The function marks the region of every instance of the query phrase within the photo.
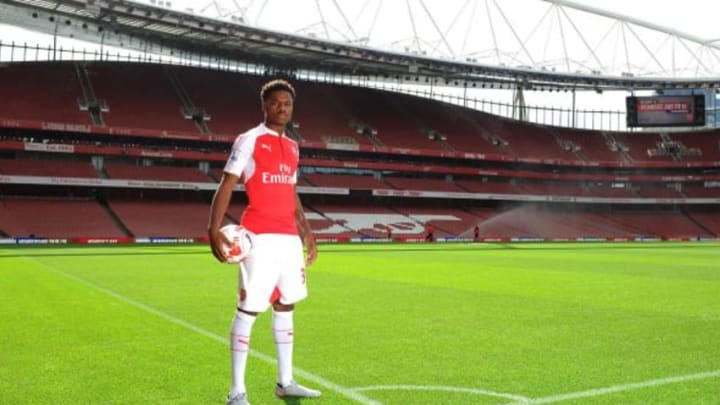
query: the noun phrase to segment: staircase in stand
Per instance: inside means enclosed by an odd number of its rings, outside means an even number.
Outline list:
[[[103,197],[99,196],[97,200],[99,204],[105,211],[114,223],[126,236],[133,237],[135,236],[123,222],[117,214],[116,214]]]
[[[619,154],[622,159],[625,163],[632,163],[633,161],[632,157],[627,153],[627,148],[624,144],[619,143],[611,133],[602,130],[602,134],[605,139],[608,146],[610,150]]]
[[[192,120],[200,132],[204,134],[210,134],[211,132],[207,124],[211,117],[203,110],[195,106],[191,98],[174,70],[168,67],[164,67],[163,71],[170,82],[172,87],[182,104],[181,113],[185,119]]]
[[[100,126],[104,126],[105,124],[102,115],[103,111],[108,113],[109,109],[104,100],[98,100],[95,95],[91,81],[85,64],[75,63],[75,68],[82,92],[83,96],[77,100],[81,111],[87,111],[90,115],[93,125]]]

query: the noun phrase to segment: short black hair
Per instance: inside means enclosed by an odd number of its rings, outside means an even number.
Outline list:
[[[261,101],[264,103],[266,101],[270,94],[276,91],[285,91],[289,92],[294,100],[296,95],[294,87],[288,82],[284,80],[280,79],[276,79],[268,82],[263,85],[260,92]]]

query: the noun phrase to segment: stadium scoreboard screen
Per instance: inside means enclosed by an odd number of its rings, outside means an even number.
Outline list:
[[[627,97],[626,102],[627,127],[686,126],[705,126],[705,95],[673,95],[667,96]]]

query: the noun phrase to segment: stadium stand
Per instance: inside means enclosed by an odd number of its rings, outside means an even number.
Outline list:
[[[229,223],[240,223],[241,216],[247,205],[247,201],[244,201],[244,197],[240,197],[236,192],[226,214]]]
[[[632,161],[637,162],[656,160],[672,160],[672,157],[662,156],[652,156],[650,151],[657,148],[662,139],[658,133],[625,133],[620,132],[616,133],[613,133],[612,137],[616,140],[620,149],[625,151]]]
[[[713,236],[713,234],[693,221],[686,215],[682,212],[667,210],[650,209],[641,211],[614,211],[610,214],[603,214],[603,217],[608,221],[627,230],[631,235],[640,236],[658,236],[662,237],[679,236],[693,236],[708,237]]]
[[[585,190],[579,185],[566,184],[548,183],[535,183],[525,182],[520,184],[520,185],[525,192],[529,194],[539,195],[560,196],[579,196],[586,195]]]
[[[470,125],[471,121],[458,107],[441,102],[429,103],[425,100],[415,97],[407,97],[402,101],[405,106],[419,121],[425,136],[429,139],[454,151],[477,153],[488,153],[493,152],[493,148],[482,135],[477,127]]]
[[[559,159],[572,160],[576,158],[572,152],[562,149],[551,132],[538,126],[521,123],[479,112],[473,112],[471,117],[495,139],[503,143],[496,145],[500,151],[508,151],[513,156],[532,157],[538,159]]]
[[[97,178],[98,176],[96,171],[90,162],[85,161],[64,159],[0,159],[0,174],[13,175],[59,177]]]
[[[109,178],[118,179],[151,180],[189,182],[213,182],[213,180],[202,172],[197,168],[170,166],[149,166],[113,163],[105,163],[104,170]]]
[[[471,180],[456,180],[455,184],[465,190],[476,193],[509,194],[522,194],[522,189],[511,182],[493,181],[486,181],[486,182]]]
[[[720,197],[720,187],[706,187],[702,185],[694,185],[690,184],[683,186],[683,194],[691,198],[716,198]]]
[[[386,225],[391,224],[398,225],[403,229],[409,227],[414,228],[419,226],[412,219],[389,208],[378,206],[335,205],[311,204],[310,208],[319,215],[309,219],[314,232],[321,236],[330,236],[334,237],[349,236],[353,237],[358,236],[384,238],[387,232]],[[414,234],[407,230],[406,234]]]
[[[93,238],[120,237],[127,236],[118,227],[106,211],[95,200],[88,200],[48,198],[1,198],[0,203],[0,231],[12,236],[25,237],[31,236],[50,238],[65,238],[75,236]]]
[[[398,95],[391,98],[379,91],[373,90],[358,91],[351,88],[338,87],[334,93],[344,104],[346,110],[351,111],[356,121],[360,124],[364,124],[372,130],[376,131],[376,135],[382,145],[403,148],[425,150],[443,150],[439,144],[430,140],[421,132],[422,124],[406,110],[402,107],[404,100],[411,96]]]
[[[518,226],[510,220],[512,214],[510,210],[479,208],[469,208],[468,211],[480,219],[474,223],[479,227],[481,237],[488,238],[508,239],[512,237],[525,236],[531,236],[522,226]]]
[[[704,131],[703,132],[689,133],[674,133],[670,136],[673,140],[677,141],[686,148],[692,150],[697,150],[697,154],[684,155],[681,160],[704,161],[720,161],[720,140],[718,137],[716,132]]]
[[[397,189],[404,190],[440,191],[441,192],[463,192],[463,190],[456,185],[453,182],[441,179],[417,178],[391,177],[385,177],[384,181]]]
[[[460,236],[467,237],[471,237],[471,232],[477,217],[470,213],[459,209],[449,208],[417,207],[396,206],[393,209],[422,225],[428,224],[435,228],[435,237],[455,237]],[[416,233],[415,236],[422,236]]]
[[[519,237],[536,238],[540,237],[547,238],[569,238],[599,236],[599,232],[573,217],[569,219],[567,213],[557,209],[544,208],[531,205],[529,206],[520,206],[505,210],[484,220],[479,223],[480,233],[482,237]]]
[[[621,161],[620,155],[615,151],[611,150],[609,140],[603,132],[578,129],[554,128],[552,129],[556,134],[562,145],[574,151],[576,156],[582,160],[588,162],[617,162]]]
[[[103,114],[106,126],[137,128],[143,128],[194,133],[200,132],[193,121],[184,117],[182,109],[182,102],[174,91],[168,77],[160,65],[133,65],[108,63],[92,65],[87,69],[97,97],[104,100],[109,110]]]
[[[659,185],[650,185],[646,186],[644,185],[638,189],[638,193],[641,197],[654,198],[685,198],[685,195],[679,191],[670,187]]]
[[[308,210],[306,212],[306,216],[315,236],[321,238],[354,238],[364,236],[347,227],[343,219],[333,219],[328,215],[316,211]]]
[[[240,133],[255,126],[259,123],[260,112],[258,86],[257,80],[250,80],[245,76],[230,73],[199,69],[181,68],[173,68],[196,108],[206,113],[209,119],[207,125],[213,133],[234,134]]]
[[[209,205],[204,203],[176,201],[156,201],[150,200],[138,201],[110,200],[108,204],[135,237],[199,237],[205,235],[207,227]]]
[[[639,196],[634,190],[626,187],[610,187],[606,185],[597,185],[591,187],[589,193],[594,196],[598,197],[611,198],[638,198]]]
[[[716,211],[701,211],[699,212],[692,212],[688,214],[691,219],[700,226],[716,236],[720,235],[720,213]]]
[[[298,185],[308,188],[303,196],[313,228],[319,236],[329,238],[387,237],[388,226],[395,238],[422,238],[426,222],[436,227],[438,237],[471,237],[473,226],[478,225],[484,238],[594,238],[644,236],[667,237],[706,237],[719,235],[713,202],[696,201],[691,206],[681,204],[686,199],[720,199],[716,166],[720,158],[720,131],[684,133],[644,132],[603,132],[531,125],[444,103],[372,90],[296,81],[299,97],[292,133],[299,134],[306,171],[299,172]],[[78,99],[84,92],[74,63],[4,65],[0,83],[9,95],[0,101],[0,116],[7,128],[0,135],[0,178],[12,184],[15,176],[74,177],[98,180],[83,185],[82,200],[27,184],[3,185],[3,220],[0,231],[8,235],[40,234],[55,237],[90,236],[136,236],[203,237],[214,183],[221,179],[223,162],[236,133],[258,124],[260,116],[257,91],[264,78],[210,70],[138,64],[91,63],[84,67],[96,97],[108,106],[103,125],[90,126],[89,114],[79,109]],[[128,185],[135,198],[111,197],[106,207],[99,182],[103,179],[206,183],[206,187],[191,192],[192,198],[169,193],[158,198],[148,191],[138,192]],[[30,215],[30,208],[57,212],[59,217],[45,224]],[[91,223],[87,228],[63,225],[78,219],[72,209],[87,213]],[[350,189],[350,196],[328,196],[312,188]],[[69,126],[20,125],[11,120],[73,123]],[[237,221],[245,203],[240,196],[227,219]],[[568,200],[584,197],[582,205],[567,205]],[[463,193],[461,198],[443,198],[449,193]],[[207,175],[199,168],[211,167]],[[31,77],[38,79],[17,85]]]
[[[78,79],[72,64],[62,63],[23,63],[4,65],[0,68],[0,86],[4,95],[0,98],[0,118],[34,120],[39,121],[88,125],[92,122],[87,112],[81,111],[78,102],[82,92]]]
[[[370,138],[362,133],[362,127],[353,128],[353,118],[344,103],[334,91],[332,86],[326,85],[312,85],[308,83],[298,82],[295,87],[301,98],[294,113],[294,121],[297,126],[297,132],[301,134],[302,138],[307,141],[333,144],[337,147],[344,147],[351,150],[358,145],[373,146]]]
[[[325,174],[313,173],[311,174],[306,174],[305,176],[310,185],[321,187],[331,187],[348,188],[356,190],[366,189],[367,190],[387,188],[392,188],[388,184],[371,176],[365,175],[330,174]]]

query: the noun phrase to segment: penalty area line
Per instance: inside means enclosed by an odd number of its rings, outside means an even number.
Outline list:
[[[623,392],[684,382],[698,380],[720,377],[720,370],[669,377],[633,383],[623,384],[588,390],[531,399],[527,400],[520,400],[505,405],[527,405],[548,404],[577,399],[595,397],[614,393]]]
[[[101,292],[129,305],[142,310],[165,320],[224,344],[229,344],[229,338],[224,337],[216,333],[212,332],[143,303],[132,299],[107,288],[100,286],[82,278],[58,269],[45,263],[40,262],[30,256],[29,258],[52,272],[84,285],[94,290]],[[307,380],[315,383],[356,402],[366,405],[384,405],[380,402],[372,399],[352,390],[335,383],[308,371],[295,367],[293,371],[297,375]],[[255,350],[250,350],[250,355],[272,365],[277,363],[276,359],[271,356]]]

